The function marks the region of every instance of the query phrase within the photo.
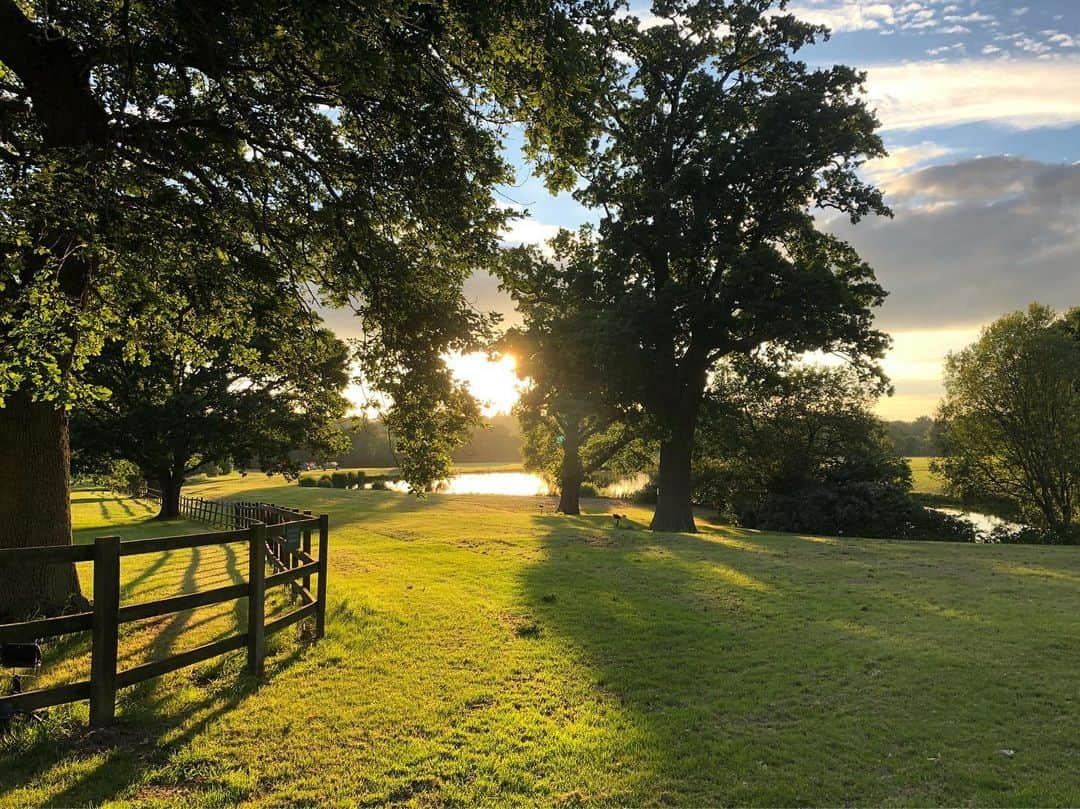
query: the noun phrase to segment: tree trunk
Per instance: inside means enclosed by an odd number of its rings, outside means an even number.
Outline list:
[[[584,475],[580,457],[578,436],[570,434],[568,429],[563,447],[563,458],[560,473],[560,497],[557,511],[569,515],[580,515],[580,497],[581,487]]]
[[[692,509],[691,471],[694,425],[692,421],[673,431],[670,438],[661,444],[657,504],[650,527],[655,531],[684,532],[697,532]]]
[[[21,390],[7,397],[0,409],[0,548],[70,545],[72,541],[70,510],[70,457],[67,414],[47,402],[33,402],[28,391]],[[21,562],[0,571],[0,619],[55,614],[80,601],[81,594],[74,564]]]
[[[161,490],[161,505],[157,519],[175,519],[181,516],[180,507],[180,499],[184,478],[183,474],[170,474],[159,475],[159,483]]]

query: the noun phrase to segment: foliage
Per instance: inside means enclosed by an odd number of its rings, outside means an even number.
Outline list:
[[[875,394],[852,369],[793,365],[777,365],[757,360],[722,366],[707,397],[695,455],[695,496],[701,502],[708,502],[744,526],[775,530],[857,536],[975,540],[971,525],[925,509],[910,498],[911,471],[889,440],[884,425],[868,411]]]
[[[785,3],[762,0],[656,0],[647,27],[632,15],[612,15],[598,24],[612,47],[604,66],[600,129],[575,198],[599,212],[594,276],[587,281],[599,294],[597,340],[604,378],[616,401],[648,413],[661,433],[660,494],[654,528],[693,531],[689,484],[690,456],[699,407],[709,373],[722,357],[744,354],[765,343],[799,352],[816,349],[843,353],[868,365],[882,354],[888,338],[871,326],[871,310],[884,296],[872,272],[849,245],[817,229],[810,208],[834,210],[856,222],[867,214],[887,214],[880,192],[861,180],[856,171],[864,160],[884,154],[875,119],[861,96],[864,74],[842,65],[812,70],[796,55],[822,39],[827,30],[781,13]]]
[[[84,378],[108,393],[108,397],[86,401],[72,414],[72,435],[77,467],[92,468],[124,459],[136,464],[147,478],[158,481],[166,495],[176,495],[186,476],[201,466],[240,461],[241,465],[292,475],[298,471],[293,449],[303,447],[322,456],[339,451],[344,443],[337,426],[348,404],[342,393],[348,381],[347,350],[308,310],[283,290],[272,287],[257,298],[251,289],[245,301],[231,295],[218,300],[210,311],[207,302],[197,306],[174,295],[169,298],[176,306],[173,324],[154,335],[153,347],[132,357],[123,343],[112,342],[87,367]]]
[[[350,478],[347,472],[335,471],[331,473],[331,483],[334,489],[347,489],[350,484]]]
[[[1074,529],[1080,509],[1080,309],[1073,309],[1061,318],[1046,306],[1032,304],[1027,310],[1006,315],[984,329],[979,341],[947,358],[945,366],[946,395],[938,413],[945,453],[935,467],[948,481],[950,492],[963,497],[996,497],[1015,503],[1022,520],[1055,536],[1069,536]]]
[[[515,358],[515,371],[526,384],[515,407],[522,433],[522,454],[525,467],[545,478],[560,491],[559,509],[570,514],[578,513],[578,493],[583,479],[609,465],[619,463],[631,467],[649,452],[630,422],[634,421],[629,410],[618,408],[607,394],[594,339],[598,307],[604,295],[597,287],[596,252],[591,228],[585,226],[576,234],[563,229],[548,244],[550,257],[534,245],[507,250],[498,270],[503,289],[512,296],[523,323],[505,333],[498,347]]]
[[[314,487],[318,484],[314,477],[306,476],[300,476],[298,479],[298,485],[302,487]]]
[[[317,487],[322,488],[333,488],[332,480],[330,475],[324,475],[320,476],[317,483]]]
[[[922,458],[940,455],[940,449],[933,420],[927,416],[922,416],[912,421],[906,421],[894,420],[885,422],[886,429],[890,438],[901,456],[911,458]]]

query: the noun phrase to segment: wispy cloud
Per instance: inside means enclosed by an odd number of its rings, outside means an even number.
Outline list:
[[[1056,60],[1011,60],[1006,70],[998,60],[969,60],[947,63],[926,61],[869,68],[867,85],[871,101],[886,129],[914,129],[981,121],[997,122],[1023,129],[1080,122],[1080,58],[1063,57]]]

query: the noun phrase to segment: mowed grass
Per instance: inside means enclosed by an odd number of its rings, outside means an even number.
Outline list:
[[[610,512],[629,513],[639,527],[649,522],[646,509],[605,501],[589,501],[582,518],[554,516],[534,498],[436,495],[420,501],[405,494],[284,487],[264,478],[243,494],[331,515],[329,636],[313,645],[282,637],[275,645],[262,683],[245,676],[241,652],[123,693],[116,730],[87,734],[84,706],[54,711],[43,727],[14,737],[0,759],[0,802],[11,806],[53,805],[507,805],[926,804],[1073,805],[1080,803],[1080,696],[1075,662],[1080,640],[1080,555],[1075,548],[915,543],[764,534],[704,524],[699,535],[663,535],[614,528]],[[192,487],[209,497],[226,496],[252,482],[250,477]],[[221,629],[236,613],[200,626]]]
[[[944,494],[946,482],[944,478],[934,472],[930,468],[930,464],[937,459],[932,457],[910,457],[906,459],[912,471],[912,492],[939,495]]]

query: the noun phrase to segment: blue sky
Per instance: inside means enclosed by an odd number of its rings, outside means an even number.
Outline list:
[[[855,226],[821,217],[821,225],[847,238],[869,260],[890,294],[877,322],[894,336],[895,347],[885,363],[898,393],[878,406],[885,417],[908,418],[932,412],[941,393],[940,368],[945,353],[969,343],[993,318],[1037,300],[1059,308],[1080,305],[1080,0],[797,0],[787,9],[803,18],[831,26],[833,38],[801,54],[811,64],[847,63],[867,70],[867,94],[880,119],[890,156],[867,167],[867,174],[884,189],[897,217]],[[506,235],[507,242],[541,241],[560,227],[575,227],[591,217],[567,195],[552,198],[530,174],[511,137],[506,154],[517,169],[517,184],[499,190],[502,201],[528,209],[529,218],[517,221]],[[475,368],[465,371],[480,396],[505,402],[506,375]],[[468,289],[478,305],[510,312],[488,279],[476,278]],[[645,18],[648,4],[634,4],[635,13]]]

